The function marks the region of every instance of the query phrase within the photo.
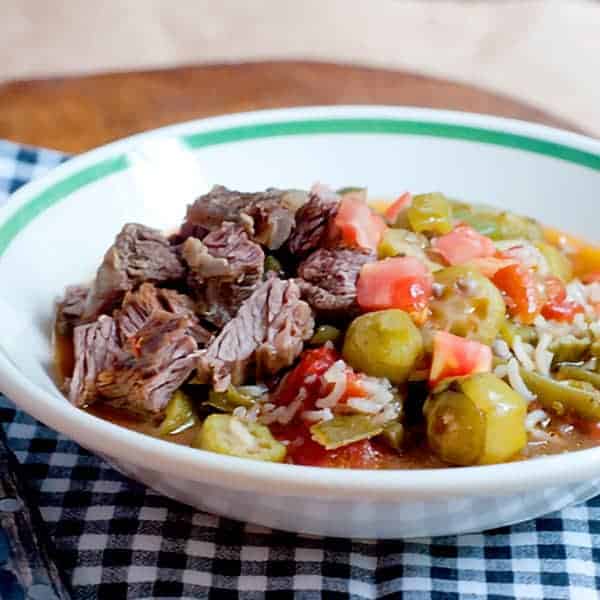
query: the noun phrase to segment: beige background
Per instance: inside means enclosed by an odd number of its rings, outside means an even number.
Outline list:
[[[206,62],[247,60],[263,58],[305,58],[331,60],[407,69],[469,82],[521,98],[553,112],[600,136],[600,2],[596,0],[459,0],[451,1],[429,0],[107,0],[0,0],[0,80],[7,79]]]

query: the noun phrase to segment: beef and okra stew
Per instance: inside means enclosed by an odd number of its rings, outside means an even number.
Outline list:
[[[140,224],[126,224],[106,252],[92,285],[69,287],[57,307],[56,355],[61,384],[73,405],[138,431],[211,452],[266,461],[344,468],[416,468],[499,463],[594,446],[600,437],[600,250],[568,235],[541,226],[535,220],[504,211],[453,200],[440,193],[404,194],[386,207],[368,202],[366,190],[351,188],[334,191],[320,184],[308,191],[270,189],[246,194],[218,186],[189,205],[183,225],[170,237]]]

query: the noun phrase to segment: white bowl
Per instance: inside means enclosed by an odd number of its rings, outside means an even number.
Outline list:
[[[241,114],[187,123],[128,138],[79,156],[18,191],[0,212],[0,387],[21,409],[107,459],[123,472],[182,502],[229,517],[299,532],[360,538],[426,536],[476,531],[528,519],[600,493],[600,448],[515,463],[482,467],[402,471],[349,471],[253,462],[183,447],[129,431],[72,407],[57,389],[51,373],[50,323],[55,299],[67,284],[89,280],[118,229],[129,220],[166,228],[179,223],[187,203],[214,182],[249,191],[271,186],[307,187],[317,179],[335,185],[368,185],[371,195],[391,196],[407,189],[414,191],[440,190],[457,197],[507,207],[596,240],[597,207],[600,200],[600,141],[536,125],[484,116],[408,108],[376,107],[336,107],[295,109]]]

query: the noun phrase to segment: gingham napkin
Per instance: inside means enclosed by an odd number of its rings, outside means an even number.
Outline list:
[[[114,471],[108,464],[14,408],[10,401],[0,396],[0,422],[5,427],[10,446],[21,463],[58,551],[57,561],[64,570],[77,599],[207,598],[222,599],[350,598],[358,600],[379,598],[432,599],[599,599],[600,581],[600,497],[533,521],[480,534],[397,541],[364,541],[300,536],[261,528],[199,512],[170,500]],[[65,156],[53,151],[27,148],[0,140],[0,205],[20,185],[64,160]]]

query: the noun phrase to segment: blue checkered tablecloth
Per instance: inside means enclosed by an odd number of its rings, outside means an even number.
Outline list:
[[[208,598],[223,599],[348,598],[364,600],[377,598],[430,599],[518,599],[600,598],[600,526],[600,497],[536,520],[480,534],[397,541],[364,541],[302,536],[270,530],[202,513],[170,500],[114,471],[108,464],[14,408],[8,399],[0,397],[0,423],[5,428],[10,446],[18,458],[56,546],[57,561],[67,575],[76,599]],[[0,142],[0,206],[12,190],[67,158],[59,153]]]

